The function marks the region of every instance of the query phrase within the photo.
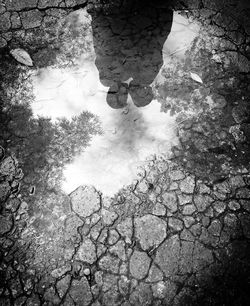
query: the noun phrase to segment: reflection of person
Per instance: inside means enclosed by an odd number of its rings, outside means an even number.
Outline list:
[[[139,107],[149,104],[153,98],[153,94],[150,85],[153,81],[158,73],[163,63],[162,54],[162,49],[163,45],[166,40],[171,29],[173,14],[171,10],[158,4],[159,0],[149,1],[140,1],[132,0],[122,1],[116,0],[122,3],[120,6],[110,5],[108,9],[95,10],[89,11],[92,17],[92,23],[94,46],[96,54],[96,65],[99,71],[99,76],[101,83],[109,88],[107,96],[107,101],[110,106],[114,108],[121,108],[126,106],[128,93],[130,94],[135,105]],[[129,84],[125,82],[129,79],[132,80]]]

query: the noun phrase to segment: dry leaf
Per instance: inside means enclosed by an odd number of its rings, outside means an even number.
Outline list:
[[[203,83],[202,79],[199,77],[200,76],[194,73],[190,72],[190,74],[191,78],[197,82],[202,83]]]
[[[10,51],[10,54],[19,62],[27,66],[33,66],[33,62],[30,56],[25,50],[18,48],[16,49],[14,49]]]

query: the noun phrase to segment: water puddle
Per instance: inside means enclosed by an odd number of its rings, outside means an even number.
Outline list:
[[[161,111],[161,105],[155,98],[147,105],[143,107],[136,107],[134,91],[130,90],[126,93],[127,105],[120,109],[111,108],[106,101],[113,85],[107,84],[110,80],[110,76],[101,77],[102,71],[96,63],[100,54],[91,53],[85,54],[78,60],[78,65],[70,69],[58,69],[50,67],[39,70],[33,78],[35,100],[32,106],[34,115],[50,117],[54,121],[63,117],[70,119],[84,111],[88,111],[98,116],[104,134],[93,137],[89,146],[80,155],[75,157],[73,162],[65,167],[64,174],[65,180],[62,187],[65,192],[70,193],[80,185],[93,185],[106,195],[111,196],[124,186],[130,184],[137,174],[137,167],[149,156],[153,154],[163,154],[167,157],[171,151],[171,147],[178,144],[175,117]],[[166,66],[173,56],[181,61],[186,51],[199,31],[199,27],[177,13],[174,13],[171,31],[163,45],[162,64],[158,66],[158,71],[154,71],[155,78],[146,84],[146,77],[140,77],[139,73],[133,70],[127,82],[128,86],[134,80],[138,79],[142,82],[144,87],[152,86],[162,78],[162,67]],[[122,72],[117,72],[122,83],[126,83],[128,67]],[[86,18],[86,12],[77,12],[80,22],[89,22],[89,18]],[[141,61],[143,67],[146,61]]]

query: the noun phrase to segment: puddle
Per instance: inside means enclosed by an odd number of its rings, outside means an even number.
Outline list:
[[[136,177],[138,166],[149,156],[153,154],[163,154],[167,156],[171,151],[171,147],[178,144],[176,129],[175,117],[161,111],[161,105],[156,99],[144,107],[136,107],[128,91],[127,106],[121,109],[113,109],[106,102],[109,87],[103,85],[104,81],[100,82],[100,72],[95,64],[95,53],[85,54],[79,60],[77,66],[71,69],[57,69],[49,67],[38,71],[33,80],[35,99],[32,108],[35,116],[44,116],[49,117],[54,121],[63,117],[70,119],[84,111],[88,111],[98,116],[102,126],[103,134],[92,138],[90,145],[80,155],[75,157],[73,162],[65,167],[64,174],[65,180],[62,187],[65,192],[70,193],[80,185],[93,185],[106,195],[112,196],[122,187],[131,183]],[[167,65],[172,56],[182,60],[186,51],[198,33],[199,27],[176,12],[173,16],[172,27],[167,39],[163,46],[162,67]],[[89,22],[89,18],[86,18],[86,12],[77,12],[79,22]],[[150,85],[153,86],[155,81],[161,79],[162,68],[160,67],[159,72],[155,73],[156,77]],[[133,77],[127,81],[132,82]]]

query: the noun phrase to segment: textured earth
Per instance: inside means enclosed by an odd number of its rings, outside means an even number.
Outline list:
[[[78,33],[58,31],[64,26],[63,20],[72,12],[84,9],[91,15],[97,66],[101,81],[110,87],[107,97],[108,104],[115,108],[124,106],[125,97],[129,91],[136,106],[147,104],[154,95],[161,104],[162,111],[169,111],[176,116],[179,144],[173,148],[170,156],[150,156],[140,170],[137,179],[111,197],[107,197],[93,186],[80,186],[67,196],[56,184],[58,171],[50,170],[38,174],[42,177],[36,187],[35,153],[24,155],[23,134],[13,135],[1,125],[0,164],[0,305],[91,305],[95,306],[102,305],[249,305],[250,301],[250,171],[249,162],[250,158],[249,43],[249,19],[250,7],[248,1],[155,1],[154,5],[147,1],[134,1],[136,16],[131,22],[142,26],[141,32],[150,25],[151,34],[159,40],[151,39],[152,45],[135,60],[133,45],[126,48],[127,64],[121,73],[120,56],[116,56],[117,66],[110,68],[110,56],[103,60],[107,54],[115,59],[117,47],[117,35],[121,38],[120,16],[127,16],[128,1],[60,0],[0,0],[0,48],[1,68],[0,100],[1,114],[0,121],[5,120],[5,101],[12,93],[12,99],[18,100],[21,89],[32,68],[18,64],[10,55],[10,49],[23,48],[31,55],[35,68],[51,66],[61,67],[74,65],[74,59],[87,47],[85,38],[78,39]],[[170,31],[166,20],[170,21],[172,9],[201,25],[199,36],[195,40],[182,61],[170,60],[168,65],[162,67],[161,48]],[[150,73],[141,76],[127,73],[137,61]],[[162,68],[163,81],[155,82],[152,89],[149,85]],[[131,74],[136,82],[127,86],[123,83]],[[203,82],[190,78],[190,71],[199,75]],[[152,18],[145,18],[154,12],[164,12]],[[141,96],[137,90],[140,85],[146,90]],[[58,36],[68,37],[67,43],[62,43]],[[29,160],[30,168],[24,166],[24,156]],[[137,35],[138,28],[133,32],[125,35]],[[144,42],[135,47],[143,50]],[[12,118],[13,126],[18,121]],[[32,133],[28,139],[32,142]],[[136,28],[128,26],[129,30]]]

